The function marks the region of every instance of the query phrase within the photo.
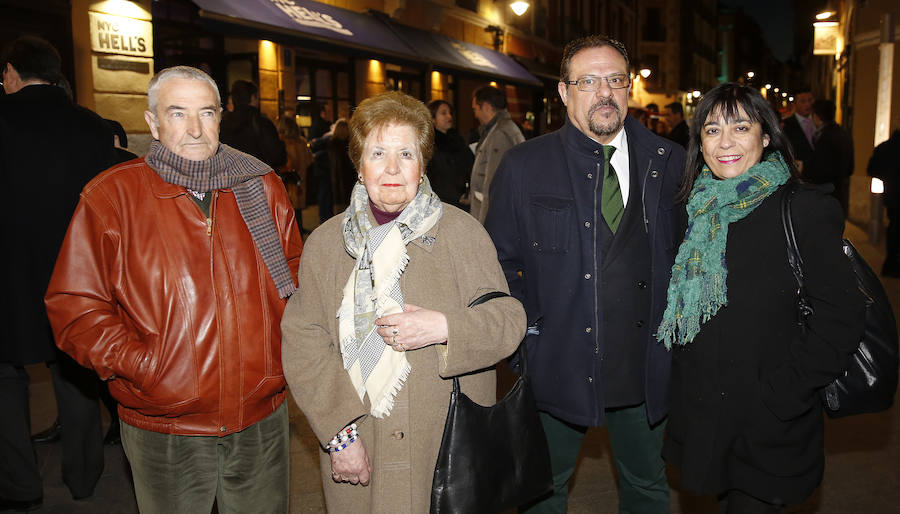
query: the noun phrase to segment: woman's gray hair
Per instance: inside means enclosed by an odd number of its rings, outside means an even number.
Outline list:
[[[178,78],[205,81],[210,85],[215,93],[217,109],[221,109],[221,98],[217,84],[208,74],[197,68],[186,66],[174,66],[158,71],[150,81],[148,87],[148,103],[149,111],[155,115],[158,99],[158,91],[162,84],[168,80],[174,78]]]

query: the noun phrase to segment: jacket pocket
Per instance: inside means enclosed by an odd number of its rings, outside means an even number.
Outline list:
[[[569,249],[570,230],[574,207],[573,199],[564,197],[545,195],[536,195],[531,197],[529,213],[531,223],[529,237],[532,248],[538,253],[558,254],[567,253]]]
[[[115,398],[124,406],[135,410],[146,416],[176,416],[184,413],[191,404],[199,398],[199,388],[197,366],[191,345],[168,344],[155,336],[150,349],[151,355],[146,375],[137,383],[123,381]]]

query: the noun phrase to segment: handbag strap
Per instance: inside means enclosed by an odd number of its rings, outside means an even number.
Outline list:
[[[781,213],[782,223],[786,241],[788,262],[790,266],[797,285],[798,307],[799,322],[801,322],[814,311],[807,301],[805,291],[803,269],[803,260],[800,254],[792,221],[791,210],[792,199],[796,192],[797,188],[797,182],[788,182],[787,189],[782,197],[781,208]]]
[[[493,299],[510,296],[509,294],[501,291],[493,291],[484,294],[472,301],[468,306],[470,308],[481,304]],[[521,376],[525,376],[526,370],[525,353],[521,350],[521,346],[516,350],[520,354],[521,370]],[[453,376],[453,390],[456,395],[460,392],[459,380],[457,376]]]

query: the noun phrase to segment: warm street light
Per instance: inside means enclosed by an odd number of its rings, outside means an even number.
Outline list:
[[[785,92],[780,93],[782,94],[782,97],[787,97],[787,93]]]
[[[693,98],[699,98],[699,97],[701,94],[702,93],[698,90],[694,90],[692,93]]]
[[[510,7],[517,16],[521,16],[527,11],[530,6],[530,2],[519,0],[510,3]]]
[[[819,20],[827,20],[827,19],[832,17],[835,13],[835,12],[828,10],[826,10],[816,14],[816,19]]]
[[[753,71],[748,71],[747,73],[747,77],[750,79],[754,78],[755,74]]]
[[[766,85],[765,83],[765,87],[767,90],[772,88],[772,85],[767,83]]]
[[[650,76],[652,72],[650,68],[641,68],[639,72],[640,76],[646,79]]]
[[[779,91],[779,88],[775,87],[773,91],[776,93],[780,92]]]
[[[791,96],[787,99],[791,102],[795,101],[794,100],[794,97],[792,96]]]

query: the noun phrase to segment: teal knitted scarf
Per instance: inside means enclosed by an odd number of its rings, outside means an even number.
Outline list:
[[[695,182],[687,204],[689,223],[685,236],[676,256],[667,293],[667,306],[657,333],[657,338],[670,350],[673,343],[683,345],[691,342],[700,330],[700,326],[716,314],[721,307],[727,305],[727,291],[726,244],[729,224],[744,218],[790,177],[789,169],[779,152],[772,152],[767,158],[736,177],[722,180],[715,178],[708,166],[704,166]]]

